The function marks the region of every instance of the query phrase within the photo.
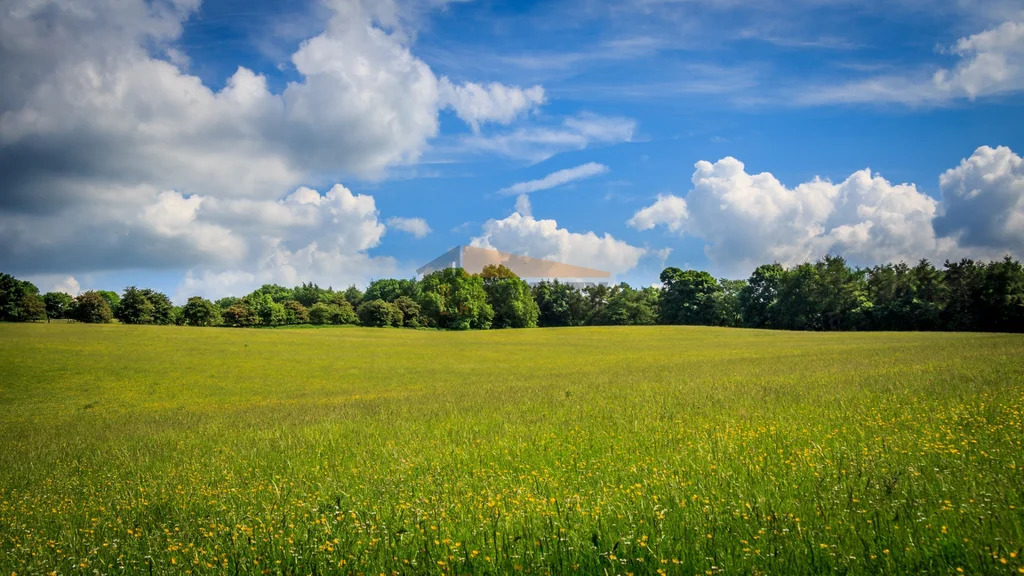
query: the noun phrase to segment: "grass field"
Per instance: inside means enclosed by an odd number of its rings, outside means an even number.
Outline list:
[[[972,334],[794,333],[677,327],[548,329],[459,333],[375,329],[247,330],[75,325],[0,325],[0,574],[226,573],[255,574],[479,574],[538,573],[621,574],[1024,573],[1024,336]]]

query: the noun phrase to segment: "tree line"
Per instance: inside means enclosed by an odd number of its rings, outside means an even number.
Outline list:
[[[213,301],[196,296],[176,307],[166,294],[146,288],[126,287],[121,294],[111,291],[89,291],[75,298],[60,292],[41,294],[33,284],[0,273],[0,321],[66,319],[92,323],[118,322],[132,324],[250,327],[314,324],[449,329],[453,330],[563,326],[675,324],[821,331],[872,330],[1024,331],[1024,267],[1010,256],[996,262],[946,261],[940,270],[924,259],[912,266],[902,262],[866,268],[851,268],[841,256],[827,256],[820,260],[787,268],[777,263],[759,266],[747,280],[717,279],[705,271],[666,268],[660,275],[661,286],[634,289],[627,284],[590,286],[580,289],[555,281],[529,285],[504,266],[488,266],[478,275],[459,268],[444,269],[419,279],[382,279],[371,282],[365,292],[354,286],[338,291],[307,282],[292,288],[268,284],[243,297],[228,297]]]

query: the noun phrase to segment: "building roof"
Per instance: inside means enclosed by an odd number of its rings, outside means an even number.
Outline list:
[[[486,265],[504,265],[521,278],[526,279],[607,279],[611,277],[610,272],[503,252],[497,250],[468,246],[457,246],[417,270],[418,274],[423,275],[447,268],[460,267],[472,274],[480,273]]]

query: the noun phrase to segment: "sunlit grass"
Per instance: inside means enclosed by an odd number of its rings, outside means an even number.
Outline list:
[[[967,334],[816,334],[677,327],[552,329],[461,333],[366,329],[276,331],[50,324],[0,326],[0,574],[139,573],[490,573],[620,574],[1024,573],[1024,336]]]

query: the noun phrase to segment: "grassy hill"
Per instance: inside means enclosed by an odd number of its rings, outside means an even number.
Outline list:
[[[462,333],[370,329],[242,330],[164,327],[2,324],[0,339],[0,574],[78,573],[467,574],[545,573],[624,574],[1019,573],[1024,565],[1024,336],[968,334],[794,333],[679,327],[545,329]]]

